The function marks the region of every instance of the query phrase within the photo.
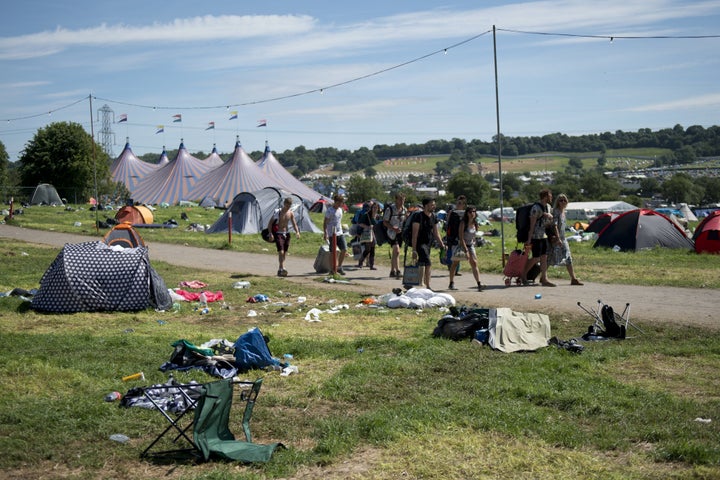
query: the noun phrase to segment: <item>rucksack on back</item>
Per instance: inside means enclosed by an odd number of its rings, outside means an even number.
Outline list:
[[[529,227],[530,229],[530,216],[533,206],[538,202],[534,202],[522,206],[517,209],[515,219],[517,234],[517,243],[524,243],[528,241],[530,237]]]
[[[417,211],[410,213],[406,218],[402,228],[402,239],[404,244],[411,246],[412,236],[412,226],[413,220],[417,214],[421,214],[423,210],[417,210]]]

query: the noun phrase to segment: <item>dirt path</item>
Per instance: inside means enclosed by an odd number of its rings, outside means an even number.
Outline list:
[[[595,309],[599,299],[620,311],[630,302],[630,319],[639,325],[657,322],[691,325],[720,330],[719,297],[718,290],[588,283],[579,287],[561,283],[555,288],[529,286],[505,288],[501,275],[481,274],[481,281],[489,287],[481,294],[473,289],[474,280],[468,272],[455,280],[458,291],[450,292],[459,303],[470,304],[476,303],[485,307],[509,307],[519,311],[540,312],[555,316],[581,313],[578,302],[591,309]],[[151,260],[158,260],[184,267],[253,275],[274,276],[277,269],[277,260],[275,255],[223,251],[169,244],[151,243],[149,247]],[[399,286],[399,281],[388,278],[388,271],[383,268],[374,271],[349,268],[345,269],[351,285],[333,284],[327,288],[346,289],[369,294],[384,294]],[[86,236],[28,229],[0,224],[0,237],[60,247],[67,243],[77,243],[91,240]],[[287,280],[300,283],[318,278],[312,267],[312,259],[288,256],[285,268],[291,273]],[[447,272],[436,267],[432,287],[439,290],[447,287]],[[534,299],[539,292],[541,299]],[[38,280],[43,273],[38,271]]]

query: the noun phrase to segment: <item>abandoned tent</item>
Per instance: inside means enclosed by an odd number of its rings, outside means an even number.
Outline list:
[[[152,307],[159,309],[169,309],[172,305],[172,299],[163,280],[150,265],[147,247],[127,248],[112,248],[102,241],[66,244],[44,274],[40,282],[40,288],[32,300],[30,307],[38,311],[57,313],[70,313],[86,311],[137,311]]]
[[[301,232],[312,232],[317,233],[321,231],[312,221],[308,210],[299,196],[271,187],[267,187],[254,192],[244,192],[236,195],[231,204],[219,219],[208,229],[205,233],[224,233],[228,231],[228,227],[231,221],[233,232],[241,234],[257,234],[264,228],[266,228],[275,211],[281,207],[285,197],[292,198],[293,202],[291,209],[294,213],[296,221]]]
[[[600,232],[594,247],[617,248],[621,251],[636,251],[656,247],[694,250],[694,244],[686,235],[684,231],[668,217],[656,211],[645,209],[636,209],[622,214],[609,223]]]

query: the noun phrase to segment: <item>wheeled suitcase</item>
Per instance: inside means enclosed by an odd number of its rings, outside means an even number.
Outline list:
[[[503,271],[505,285],[510,286],[514,279],[516,284],[520,284],[523,271],[527,264],[528,258],[528,252],[519,249],[516,249],[511,252],[507,259],[505,267]],[[528,270],[527,279],[530,282],[534,282],[541,271],[539,263],[538,261]]]

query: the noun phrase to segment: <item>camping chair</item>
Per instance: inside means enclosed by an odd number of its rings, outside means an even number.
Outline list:
[[[142,453],[140,458],[177,453],[185,453],[197,456],[206,462],[212,454],[226,459],[247,462],[267,462],[280,443],[261,445],[252,443],[249,424],[257,397],[262,383],[262,377],[253,382],[226,379],[202,385],[194,384],[162,385],[143,388],[144,396],[151,402],[170,424],[154,439]],[[239,395],[234,395],[245,405],[242,417],[242,426],[246,441],[237,441],[228,428],[229,419],[235,385],[239,387]],[[168,390],[181,395],[187,408],[173,417],[162,409],[153,397],[153,394]],[[179,441],[188,445],[187,447],[156,452],[150,452],[173,429],[177,433],[171,443],[175,444]],[[194,409],[194,416],[191,423],[187,414]],[[192,438],[188,433],[192,426]]]
[[[622,314],[618,314],[608,305],[603,303],[602,299],[597,299],[597,310],[592,310],[583,306],[580,302],[576,302],[578,306],[592,317],[595,322],[589,328],[588,335],[595,335],[604,336],[608,329],[608,320],[612,320],[612,322],[622,327],[622,338],[625,338],[625,333],[630,325],[642,334],[645,332],[630,321],[630,303],[626,303],[625,307]],[[604,317],[611,314],[612,318],[606,320]],[[616,337],[616,335],[608,335],[611,337]]]

